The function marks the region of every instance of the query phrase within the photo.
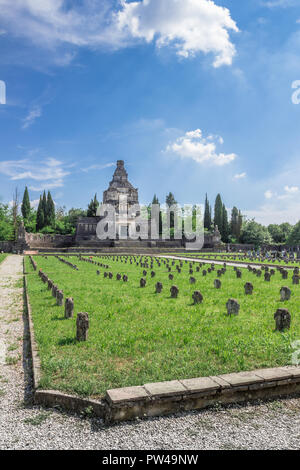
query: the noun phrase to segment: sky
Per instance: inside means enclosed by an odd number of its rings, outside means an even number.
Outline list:
[[[112,178],[116,161],[123,158],[132,184],[138,188],[141,203],[150,203],[155,193],[163,204],[167,193],[173,192],[179,204],[203,204],[206,192],[212,205],[217,194],[221,194],[227,209],[238,206],[246,216],[264,224],[288,222],[295,223],[300,219],[300,2],[296,0],[83,0],[0,0],[0,202],[10,202],[16,187],[22,195],[27,184],[33,205],[43,190],[50,190],[57,206],[85,208],[96,192],[100,201]]]

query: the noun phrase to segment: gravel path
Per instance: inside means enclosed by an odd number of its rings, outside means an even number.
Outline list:
[[[187,261],[193,262],[193,261],[202,263],[207,264],[223,265],[224,264],[224,260],[220,261],[213,259],[207,260],[209,259],[201,258],[202,257],[196,258],[186,257],[170,255],[160,255],[157,257],[166,258],[170,258],[168,259]],[[225,261],[228,267],[229,266],[241,268],[247,268],[248,265],[257,268],[263,265],[263,263],[261,264],[248,262],[250,263],[241,263],[233,261]],[[289,267],[286,269],[293,269],[295,268]]]
[[[216,408],[200,412],[186,413],[170,417],[158,418],[105,427],[101,420],[66,414],[56,410],[46,410],[30,405],[31,387],[27,358],[26,325],[23,321],[22,274],[22,256],[9,256],[0,267],[0,419],[0,449],[118,449],[122,450],[133,449],[160,450],[185,449],[197,450],[204,449],[300,449],[300,399],[294,398],[240,407]]]

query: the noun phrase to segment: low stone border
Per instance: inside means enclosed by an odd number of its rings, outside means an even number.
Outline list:
[[[104,419],[107,424],[141,418],[165,415],[179,412],[204,409],[217,403],[222,404],[230,404],[247,402],[253,400],[290,395],[300,393],[300,366],[286,366],[277,368],[259,369],[258,370],[182,380],[176,380],[108,390],[102,401],[82,398],[52,390],[40,390],[40,361],[34,335],[31,308],[28,296],[27,283],[25,272],[25,258],[23,258],[24,282],[24,293],[27,312],[30,336],[30,348],[32,360],[34,395],[34,403],[47,407],[58,407],[69,411],[80,412],[92,411],[95,415]]]
[[[106,422],[118,422],[139,417],[150,417],[185,411],[198,410],[217,404],[229,404],[247,402],[253,400],[289,395],[300,392],[300,367],[283,367],[281,368],[265,369],[207,377],[183,380],[146,384],[142,386],[122,388],[107,391],[105,399],[109,404]]]

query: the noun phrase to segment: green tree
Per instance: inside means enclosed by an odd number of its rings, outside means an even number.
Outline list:
[[[222,235],[223,216],[223,205],[222,201],[221,196],[222,195],[218,194],[215,201],[214,212],[214,225],[217,226],[218,226],[220,232]]]
[[[10,210],[8,205],[0,203],[0,240],[3,241],[9,241],[14,239],[14,228],[12,214],[11,210]]]
[[[68,223],[75,229],[77,225],[78,219],[86,216],[86,211],[82,210],[84,209],[79,209],[71,208],[68,213],[68,214],[66,218]]]
[[[28,218],[24,220],[24,222],[25,230],[29,233],[34,233],[36,232],[37,216],[37,211],[32,208],[31,209]]]
[[[24,222],[28,220],[30,216],[31,209],[29,195],[27,186],[26,185],[23,197],[22,205],[21,206],[21,210],[24,221]]]
[[[99,203],[97,199],[97,194],[95,194],[94,199],[93,198],[88,206],[87,215],[87,217],[96,217],[97,213],[97,210],[99,206]]]
[[[245,222],[241,236],[241,242],[247,244],[253,244],[257,247],[266,244],[272,244],[272,239],[268,230],[266,227],[258,223],[253,219],[249,221]]]
[[[286,243],[293,229],[292,225],[288,223],[283,223],[279,225],[277,224],[271,224],[268,226],[268,230],[272,237],[275,243]]]
[[[238,242],[240,238],[241,234],[242,227],[243,221],[243,217],[240,210],[239,210],[234,206],[231,213],[230,229],[231,239],[235,241],[233,242]]]
[[[170,207],[176,205],[177,205],[177,201],[176,201],[174,196],[173,193],[170,192],[166,197],[166,203],[168,207]]]
[[[45,226],[48,226],[54,228],[55,226],[55,207],[50,191],[48,191],[47,199],[46,204],[46,208],[44,216],[45,220]]]
[[[175,220],[174,211],[169,211],[169,210],[173,205],[173,207],[177,205],[177,201],[176,201],[174,196],[173,193],[169,192],[169,193],[166,197],[167,213],[170,212],[170,238],[173,239],[174,237],[174,232]]]
[[[223,242],[228,243],[229,237],[229,231],[228,214],[225,205],[226,204],[223,204],[222,213],[222,224],[220,233],[221,233]]]
[[[158,227],[159,232],[159,236],[163,235],[162,234],[162,213],[160,209],[159,214],[159,229]],[[155,193],[152,201],[152,205],[159,205],[160,207],[160,203],[158,198]]]
[[[205,203],[204,220],[204,228],[208,230],[212,229],[211,228],[212,223],[211,216],[211,210],[207,195],[206,193]]]
[[[293,228],[287,240],[287,244],[292,245],[300,245],[300,220]]]
[[[40,196],[40,199],[37,211],[36,224],[36,231],[39,232],[42,230],[45,225],[45,220],[44,213],[42,196]]]
[[[155,193],[152,201],[152,204],[154,205],[156,205],[154,204],[159,205],[159,200],[157,196],[156,195]]]
[[[239,238],[240,234],[238,229],[239,221],[239,213],[238,209],[234,206],[232,209],[231,213],[231,217],[230,228],[231,234],[237,241]]]
[[[47,205],[47,200],[46,193],[44,190],[42,198],[42,207],[44,218],[44,224],[46,224]]]

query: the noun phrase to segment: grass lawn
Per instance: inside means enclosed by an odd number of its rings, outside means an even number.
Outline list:
[[[188,378],[288,364],[291,357],[291,342],[300,338],[300,286],[292,284],[291,273],[288,280],[283,280],[277,271],[269,283],[242,268],[242,279],[237,279],[233,267],[228,267],[225,275],[221,277],[222,287],[219,291],[214,288],[213,281],[217,276],[215,271],[205,277],[194,269],[195,285],[189,283],[189,263],[184,263],[180,275],[172,265],[173,281],[169,280],[165,265],[157,266],[155,261],[153,266],[156,276],[151,278],[149,269],[123,262],[94,256],[94,260],[110,265],[108,270],[72,257],[66,259],[80,267],[77,272],[51,255],[47,258],[34,256],[37,265],[64,291],[65,297],[74,297],[75,314],[73,319],[64,319],[64,308],[57,306],[47,287],[33,269],[27,256],[25,261],[34,326],[42,365],[42,388],[63,390],[85,396],[100,397],[107,389],[124,386],[139,385],[149,382]],[[292,316],[291,330],[284,333],[275,332],[273,316],[278,307],[288,307]],[[75,338],[77,312],[88,312],[90,321],[88,342],[76,343]],[[225,304],[230,297],[236,298],[241,304],[240,314],[236,317],[227,317]],[[286,285],[292,289],[292,296],[290,302],[280,303],[279,289]],[[194,306],[192,300],[193,290],[200,290],[204,297],[203,304]],[[254,284],[254,293],[251,297],[244,294],[244,285],[247,280]],[[144,269],[148,272],[146,288],[140,288],[138,284]],[[175,284],[179,289],[178,299],[170,299],[170,287]],[[116,280],[116,273],[128,275],[128,283]],[[163,283],[162,294],[155,294],[155,284],[159,281]],[[104,278],[103,271],[112,271],[114,279]],[[100,277],[95,273],[100,270]]]
[[[230,262],[230,261],[238,263],[241,262],[252,264],[264,265],[265,264],[277,266],[289,266],[292,268],[297,266],[300,267],[300,263],[294,263],[278,260],[264,260],[260,261],[257,259],[252,260],[249,258],[244,258],[244,256],[238,253],[235,255],[224,253],[226,254],[221,254],[211,253],[213,254],[205,253],[194,253],[193,251],[190,255],[188,251],[184,253],[173,253],[174,257],[175,256],[190,258],[199,258],[212,261],[216,260],[217,261],[221,261]]]
[[[6,254],[0,254],[0,264],[3,262],[8,255]]]

